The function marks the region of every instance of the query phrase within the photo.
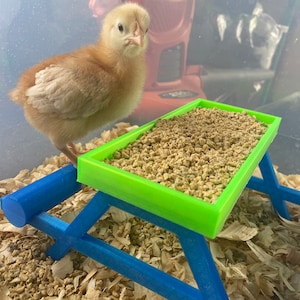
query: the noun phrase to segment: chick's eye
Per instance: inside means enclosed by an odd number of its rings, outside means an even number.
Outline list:
[[[122,24],[118,24],[118,28],[121,33],[124,31],[124,28]]]
[[[148,33],[149,28],[148,27],[145,31],[145,33]]]

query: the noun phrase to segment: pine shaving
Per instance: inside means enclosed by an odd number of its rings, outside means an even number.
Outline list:
[[[258,229],[245,226],[236,221],[231,224],[228,227],[218,234],[219,239],[220,238],[237,241],[246,241],[250,240],[255,236],[257,235],[258,231]]]

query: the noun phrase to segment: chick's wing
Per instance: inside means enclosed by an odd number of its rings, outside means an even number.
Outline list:
[[[109,103],[109,84],[108,80],[105,80],[105,76],[99,76],[99,74],[92,74],[84,71],[86,70],[68,68],[58,65],[51,65],[36,73],[35,80],[35,85],[27,89],[26,96],[28,97],[27,102],[41,113],[56,115],[58,118],[68,119],[87,118],[103,108]]]

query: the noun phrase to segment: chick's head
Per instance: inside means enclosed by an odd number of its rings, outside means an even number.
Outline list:
[[[147,34],[150,23],[150,17],[147,11],[139,5],[135,3],[127,3],[122,5],[118,6],[108,13],[104,20],[101,36],[101,41],[113,50],[126,57],[135,57],[145,52],[148,42]]]

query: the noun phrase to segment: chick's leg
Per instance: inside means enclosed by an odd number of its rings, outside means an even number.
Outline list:
[[[55,145],[57,149],[66,155],[70,160],[76,169],[77,167],[77,153],[70,150],[68,146],[66,145],[62,147],[60,147],[56,145]],[[74,148],[75,150],[76,152],[76,148]],[[73,146],[75,147],[74,143]],[[73,148],[72,146],[71,148]]]
[[[70,150],[71,148],[71,150],[77,157],[80,153],[81,154],[77,149],[74,143],[73,142],[69,142],[67,145]]]

